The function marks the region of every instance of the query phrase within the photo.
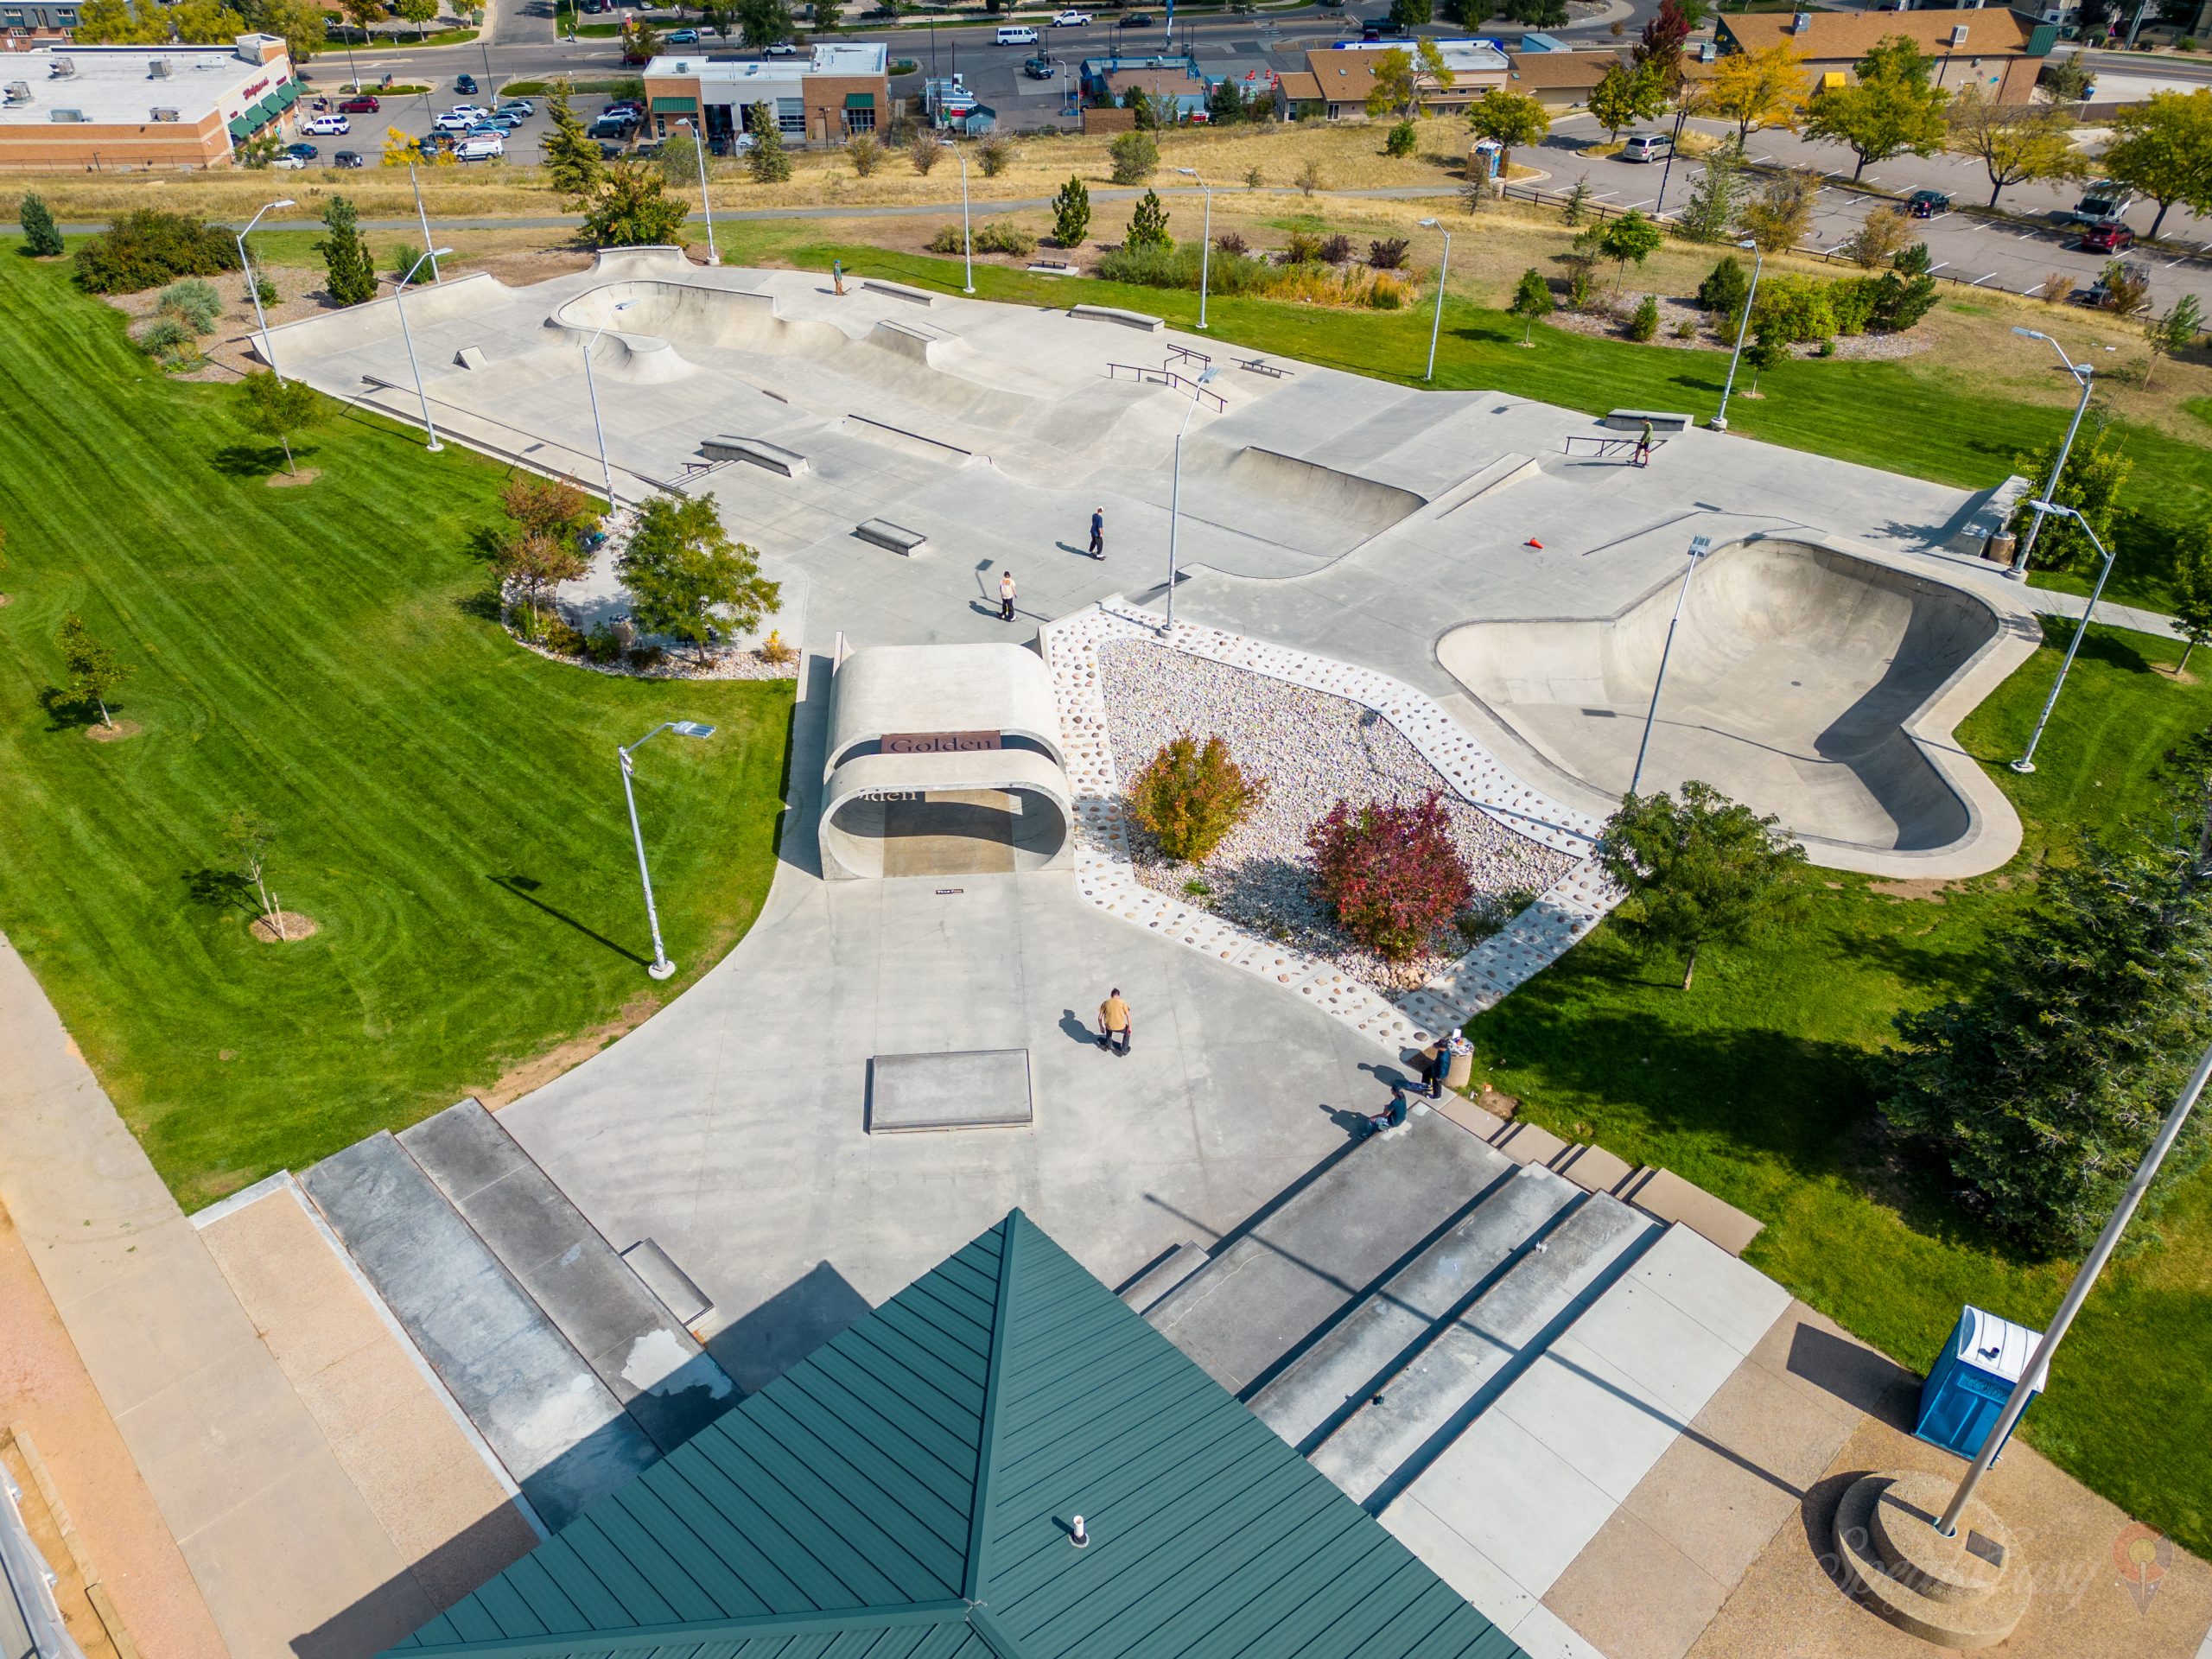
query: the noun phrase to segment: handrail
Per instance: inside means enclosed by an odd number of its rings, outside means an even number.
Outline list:
[[[1168,347],[1167,363],[1172,364],[1179,359],[1193,359],[1202,365],[1211,365],[1213,359],[1209,355],[1182,346],[1172,346]]]
[[[1198,399],[1210,404],[1216,412],[1225,412],[1225,400],[1204,386],[1169,369],[1109,361],[1106,365],[1109,378],[1116,378],[1116,371],[1126,370],[1141,380],[1187,391]]]
[[[1563,453],[1570,456],[1576,453],[1572,446],[1578,442],[1586,442],[1596,446],[1591,453],[1599,458],[1616,449],[1625,448],[1633,449],[1640,441],[1637,437],[1600,438],[1591,435],[1570,434],[1564,440]],[[1649,447],[1655,451],[1665,446],[1669,439],[1655,436]]]

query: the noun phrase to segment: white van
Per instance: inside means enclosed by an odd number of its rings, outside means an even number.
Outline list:
[[[1618,159],[1629,162],[1655,162],[1663,161],[1669,156],[1673,146],[1671,137],[1666,134],[1633,135],[1625,142]]]
[[[479,135],[466,138],[454,150],[457,162],[467,162],[504,158],[504,138],[496,135]]]
[[[996,29],[996,43],[1001,46],[1035,44],[1039,39],[1037,29],[1026,25],[1004,25]]]

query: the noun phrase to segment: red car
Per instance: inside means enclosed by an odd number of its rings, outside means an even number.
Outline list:
[[[2125,224],[2114,219],[2093,223],[2083,230],[2078,245],[2082,251],[2101,253],[2118,253],[2130,248],[2135,239],[2134,232]]]
[[[348,114],[359,113],[375,113],[380,111],[380,102],[375,96],[363,95],[346,99],[338,105],[339,112]]]

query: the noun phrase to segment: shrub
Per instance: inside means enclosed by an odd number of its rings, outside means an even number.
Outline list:
[[[961,226],[956,224],[949,224],[940,228],[925,245],[927,251],[942,255],[960,256],[965,250],[967,243]]]
[[[982,140],[977,149],[978,162],[984,176],[993,178],[1001,175],[1014,158],[1016,152],[1011,139],[1002,135],[994,134]]]
[[[280,302],[280,295],[274,282],[268,277],[257,272],[253,277],[253,290],[255,297],[263,307],[272,307]]]
[[[916,131],[907,148],[910,160],[917,175],[927,175],[942,157],[944,146],[933,130],[925,128]]]
[[[1317,162],[1310,159],[1304,163],[1294,181],[1303,194],[1310,198],[1324,184],[1324,177]]]
[[[1160,159],[1157,140],[1150,132],[1134,131],[1120,134],[1109,143],[1112,182],[1120,185],[1132,185],[1144,182],[1156,171]]]
[[[1322,239],[1319,249],[1319,257],[1325,264],[1341,264],[1349,262],[1353,257],[1353,247],[1350,237],[1341,234],[1332,234]]]
[[[1323,241],[1319,237],[1307,232],[1295,231],[1291,233],[1284,251],[1284,261],[1290,265],[1322,263]]]
[[[208,226],[196,216],[145,209],[132,213],[109,231],[85,244],[74,257],[74,279],[89,292],[105,294],[140,292],[188,276],[208,276],[238,268],[237,245],[228,232]]]
[[[1404,267],[1410,245],[1406,238],[1392,238],[1371,240],[1369,245],[1369,264],[1377,270],[1397,270]]]
[[[845,152],[856,176],[866,178],[872,175],[880,165],[884,156],[884,146],[873,134],[855,134],[846,142]]]
[[[796,661],[799,654],[798,649],[782,639],[779,630],[772,630],[757,649],[761,659],[773,665],[783,666]]]
[[[1881,207],[1870,211],[1859,230],[1842,245],[1844,253],[1864,269],[1871,270],[1887,265],[1910,244],[1910,221],[1904,213],[1895,207]]]
[[[213,332],[221,315],[222,302],[213,285],[201,277],[182,279],[162,290],[158,300],[158,308],[164,315],[174,317],[197,336]]]
[[[1232,230],[1220,234],[1215,239],[1215,246],[1224,254],[1242,255],[1249,252],[1249,245],[1242,233]]]
[[[1163,251],[1172,249],[1173,243],[1167,228],[1168,216],[1155,192],[1148,189],[1138,201],[1124,238],[1123,246],[1128,249],[1156,248]]]
[[[65,251],[63,239],[51,211],[41,197],[35,194],[25,194],[19,206],[19,220],[23,232],[25,251],[34,257],[54,257]]]
[[[988,221],[975,232],[975,245],[978,251],[1027,257],[1035,252],[1039,243],[1036,237],[1009,221]]]
[[[1695,339],[1697,331],[1695,324],[1687,318],[1680,321],[1675,324],[1672,331],[1674,338],[1687,340]]]
[[[1417,806],[1372,802],[1356,809],[1341,798],[1307,836],[1315,858],[1314,893],[1354,938],[1389,960],[1405,960],[1422,951],[1433,934],[1468,906],[1472,893],[1468,875],[1448,833],[1448,823],[1438,793],[1433,792]]]
[[[158,359],[166,362],[179,357],[195,355],[198,350],[195,338],[192,331],[174,316],[161,316],[139,334],[138,343],[142,350]]]
[[[1759,333],[1771,328],[1783,340],[1793,342],[1831,338],[1838,330],[1830,296],[1831,284],[1791,272],[1770,273],[1761,283],[1753,309],[1752,327]]]
[[[1128,793],[1132,814],[1170,857],[1184,862],[1203,860],[1262,802],[1268,790],[1265,779],[1246,777],[1220,736],[1210,736],[1202,747],[1187,733],[1167,742],[1133,779]]]
[[[626,653],[626,645],[609,623],[603,620],[594,627],[583,642],[583,652],[592,663],[603,665],[612,664],[620,660]]]
[[[1256,164],[1248,168],[1244,175],[1244,181],[1249,190],[1257,191],[1265,187],[1265,178],[1262,169]]]
[[[1414,122],[1402,119],[1390,128],[1385,140],[1384,153],[1390,157],[1402,157],[1413,155],[1416,148],[1417,137]]]
[[[1749,289],[1749,276],[1733,254],[1722,257],[1699,286],[1695,299],[1701,308],[1724,316],[1733,315],[1744,303]]]
[[[1660,313],[1656,297],[1646,294],[1634,309],[1627,325],[1628,336],[1634,341],[1647,342],[1656,337],[1660,324]]]
[[[1053,197],[1053,240],[1064,249],[1074,249],[1081,245],[1086,234],[1091,214],[1087,187],[1080,178],[1071,177]]]

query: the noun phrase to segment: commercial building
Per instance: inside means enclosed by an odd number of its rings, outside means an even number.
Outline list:
[[[1509,68],[1506,86],[1535,99],[1547,111],[1557,112],[1583,105],[1610,68],[1624,60],[1617,51],[1522,50],[1508,53]]]
[[[283,129],[300,95],[284,43],[277,35],[240,35],[232,46],[40,47],[0,57],[0,169],[210,168],[232,162],[237,146],[264,131]]]
[[[1723,15],[1716,19],[1716,41],[1721,54],[1762,52],[1785,42],[1804,60],[1815,91],[1851,84],[1857,63],[1874,47],[1897,35],[1912,40],[1936,60],[1936,83],[1954,92],[1977,84],[2000,103],[2024,103],[2031,98],[2038,73],[2056,39],[2057,26],[1993,7],[1886,13],[1807,12]]]
[[[1328,49],[1306,52],[1306,72],[1284,73],[1277,92],[1277,110],[1288,119],[1316,116],[1334,120],[1363,117],[1375,84],[1374,67],[1384,51],[1412,51],[1409,43],[1346,41]],[[1488,88],[1506,84],[1509,70],[1508,56],[1494,41],[1469,39],[1433,41],[1452,78],[1449,86],[1426,74],[1417,76],[1420,109],[1428,114],[1461,113]]]
[[[0,50],[13,52],[27,50],[40,41],[67,39],[74,32],[79,9],[79,0],[10,0],[10,3],[0,3]]]
[[[643,73],[653,136],[664,137],[682,121],[702,123],[709,141],[725,139],[749,129],[752,106],[765,104],[786,143],[810,147],[838,144],[854,134],[876,132],[889,124],[892,112],[886,47],[881,43],[841,42],[815,45],[807,59],[739,60],[693,52],[654,57]]]

